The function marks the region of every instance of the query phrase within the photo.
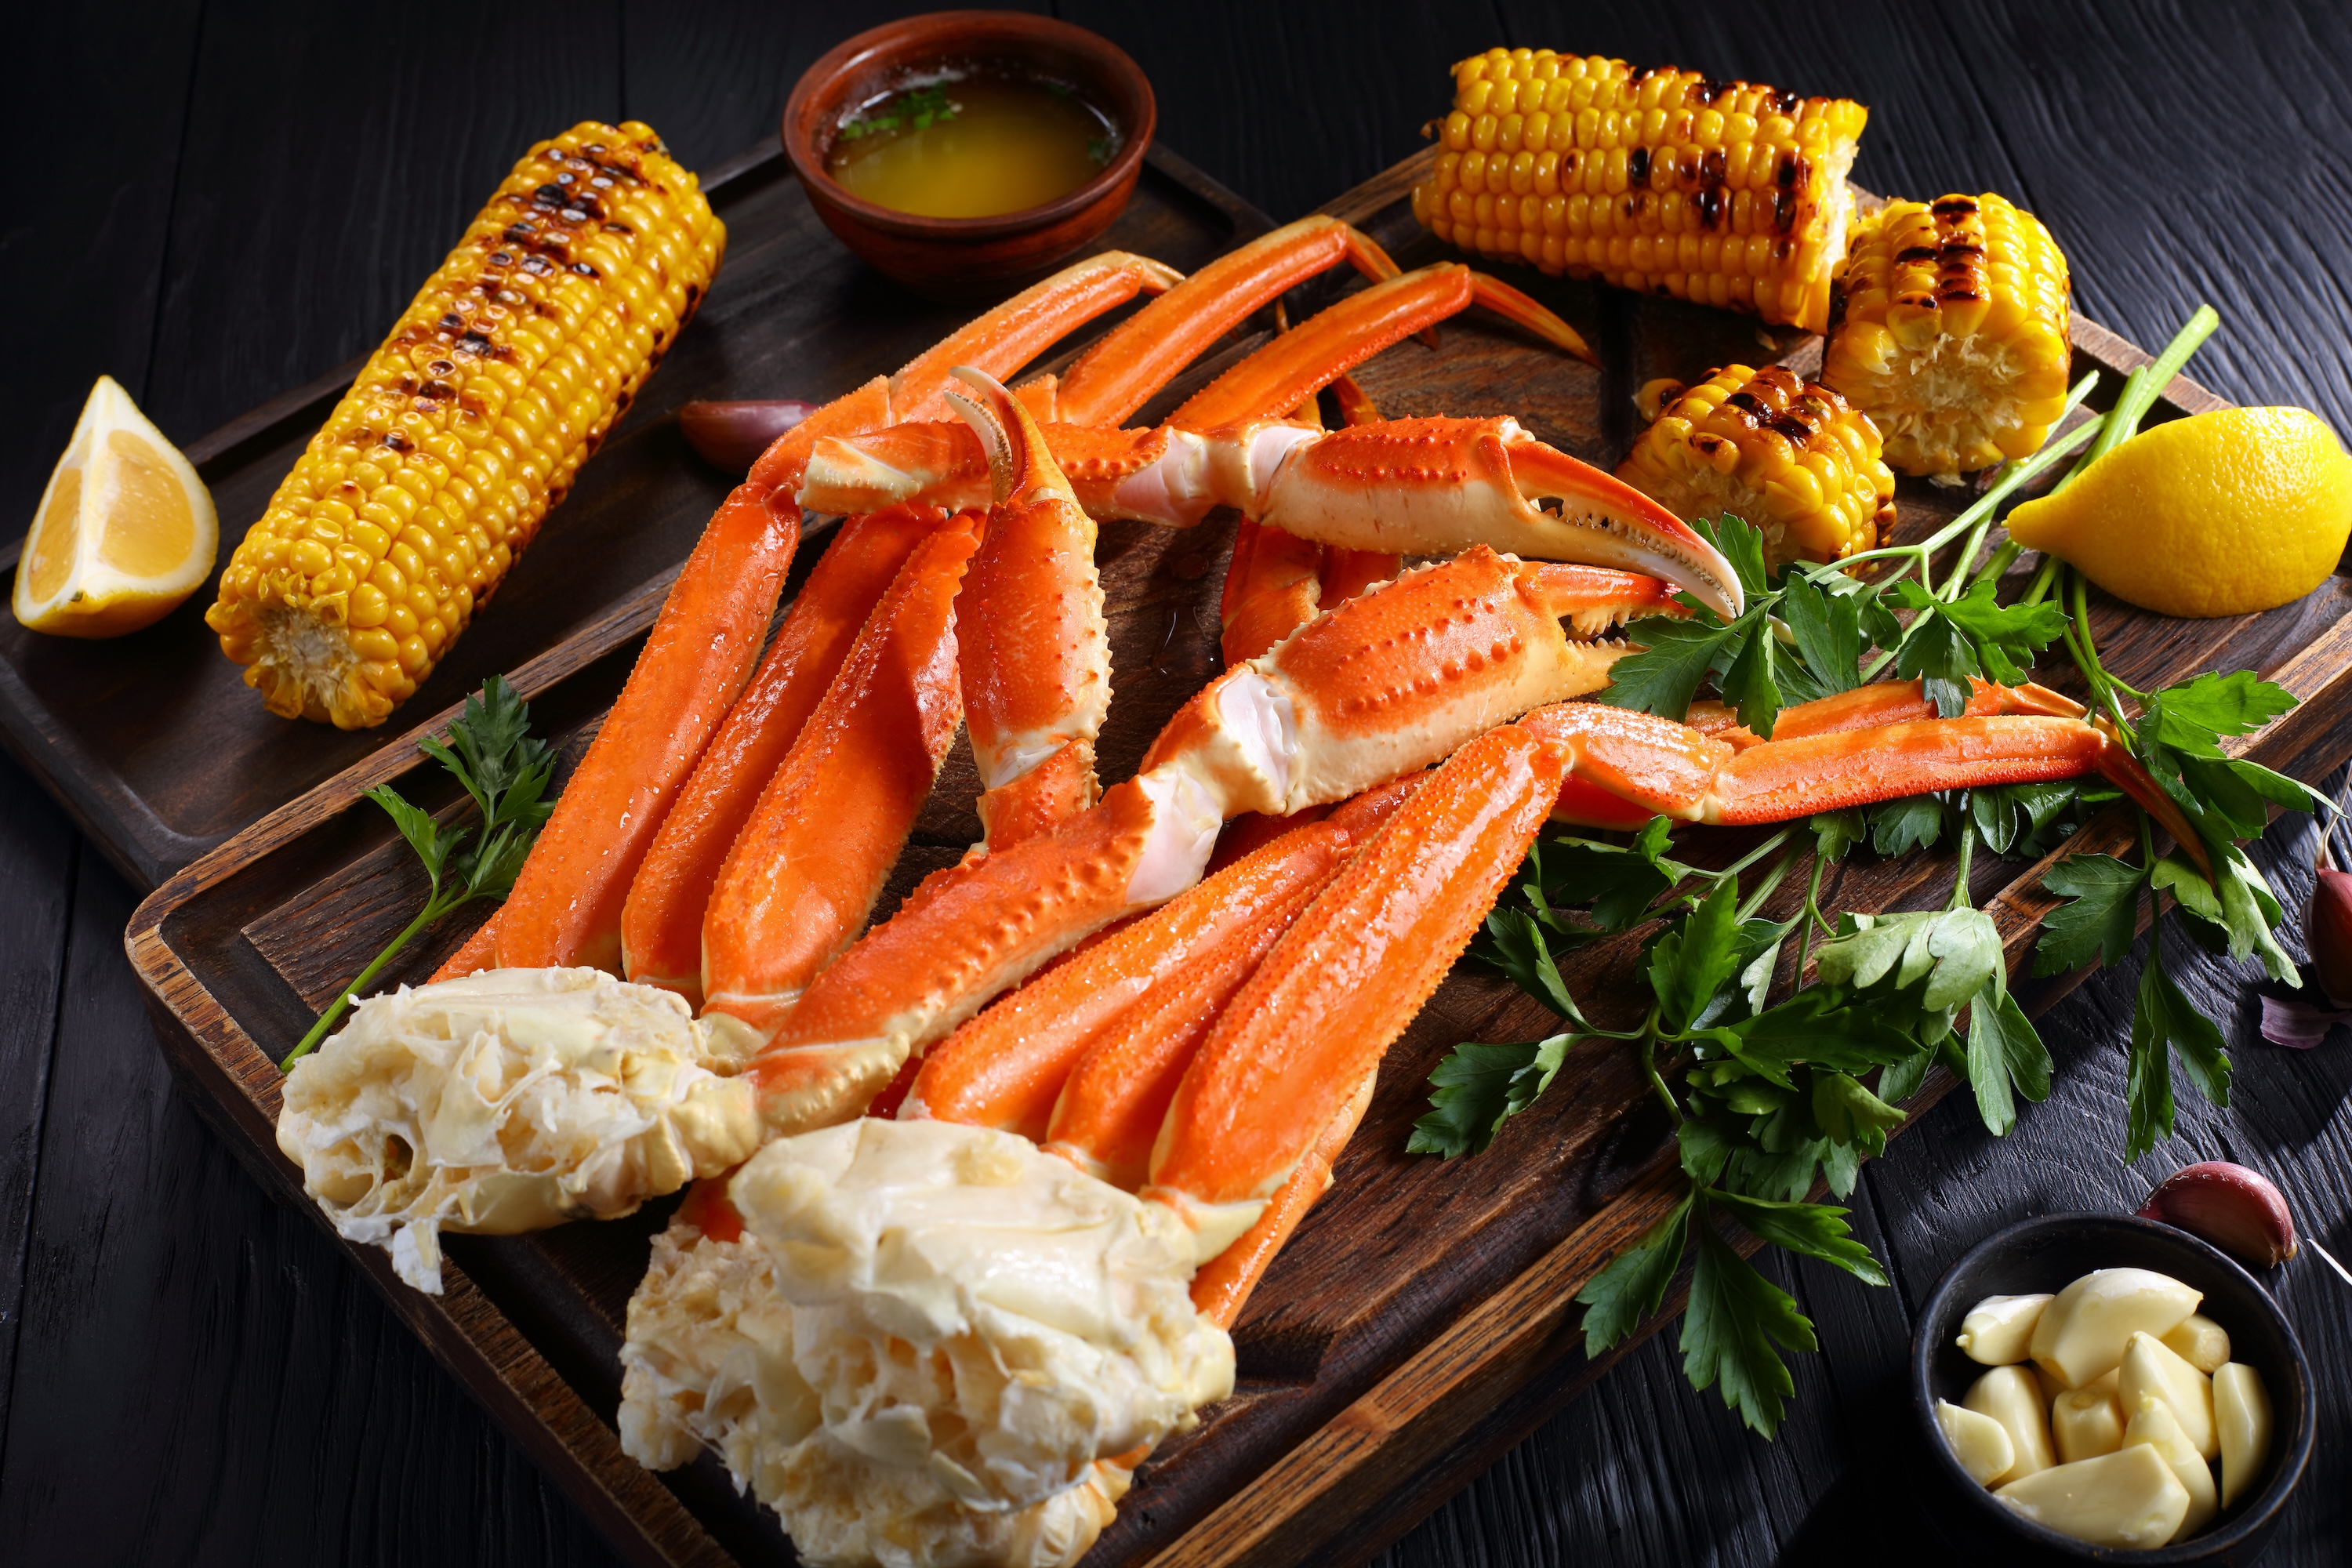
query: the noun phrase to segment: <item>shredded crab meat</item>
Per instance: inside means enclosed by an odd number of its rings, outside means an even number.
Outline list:
[[[1172,1213],[1086,1176],[1017,1137],[955,1124],[865,1121],[777,1142],[754,1157],[730,1186],[748,1229],[741,1240],[719,1241],[680,1226],[657,1241],[653,1265],[629,1310],[622,1421],[625,1448],[650,1467],[667,1468],[706,1447],[783,1521],[803,1555],[818,1563],[1064,1564],[1076,1560],[1109,1519],[1129,1475],[1116,1459],[1193,1424],[1196,1409],[1231,1392],[1232,1342],[1191,1307],[1192,1245]]]
[[[577,1217],[615,1217],[699,1174],[724,1171],[755,1149],[760,1135],[748,1083],[718,1076],[702,1033],[680,998],[653,987],[626,984],[592,969],[495,970],[361,1002],[347,1026],[289,1072],[277,1132],[280,1150],[302,1167],[306,1189],[346,1239],[386,1247],[400,1278],[420,1290],[440,1291],[442,1230],[509,1235]]]

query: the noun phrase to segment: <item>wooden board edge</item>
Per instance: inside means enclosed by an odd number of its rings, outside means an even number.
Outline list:
[[[722,1568],[734,1561],[658,1477],[622,1452],[616,1432],[595,1414],[518,1328],[451,1262],[444,1260],[444,1294],[430,1297],[399,1281],[382,1248],[353,1244],[338,1236],[303,1191],[299,1175],[277,1150],[271,1116],[248,1086],[254,1076],[276,1077],[275,1068],[173,951],[156,919],[135,918],[125,937],[126,951],[142,981],[158,1041],[198,1110],[265,1189],[311,1215],[435,1356],[627,1559],[642,1568]]]

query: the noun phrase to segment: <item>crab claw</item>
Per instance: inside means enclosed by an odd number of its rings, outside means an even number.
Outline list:
[[[1527,558],[1607,566],[1665,580],[1727,619],[1738,616],[1745,601],[1738,576],[1717,549],[1658,503],[1600,469],[1548,446],[1507,416],[1483,419],[1413,418],[1353,427],[1302,439],[1274,473],[1253,516],[1262,522],[1328,545],[1423,554],[1457,552],[1477,542]]]

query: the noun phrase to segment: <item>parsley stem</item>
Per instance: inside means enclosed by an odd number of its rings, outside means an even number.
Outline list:
[[[1801,945],[1792,984],[1801,987],[1804,983],[1804,976],[1810,959],[1810,948],[1815,922],[1819,921],[1826,932],[1830,926],[1820,910],[1819,898],[1828,861],[1826,856],[1815,853],[1800,929]]]
[[[2219,315],[2210,304],[2202,304],[2153,362],[2131,373],[2110,414],[2099,442],[2085,455],[2083,468],[2130,437],[2186,363],[2220,324]]]
[[[2070,574],[2070,597],[2074,637],[2069,639],[2086,678],[2091,683],[2095,705],[2105,705],[2119,731],[2127,730],[2128,722],[2116,692],[2116,682],[2107,675],[2098,658],[2088,619],[2087,607],[2087,577],[2076,567]]]
[[[418,933],[436,920],[467,900],[469,896],[462,892],[446,901],[437,889],[416,915],[336,998],[293,1049],[278,1063],[282,1071],[289,1070],[293,1063],[311,1052],[326,1037],[341,1016],[387,964]]]
[[[1969,883],[1973,849],[1976,835],[1970,826],[1964,825],[1958,833],[1958,861],[1953,891],[1947,907],[1948,911],[1974,908]]]
[[[2020,603],[2025,605],[2038,605],[2050,594],[2063,562],[2057,556],[2045,554],[2039,571]]]
[[[1788,826],[1770,836],[1729,866],[1717,872],[1694,868],[1693,874],[1718,882],[1735,877],[1780,847],[1796,830]]]
[[[1963,534],[1989,527],[1994,510],[2011,493],[2090,440],[2103,422],[2094,419],[2044,446],[2031,456],[2004,464],[1987,490],[1931,537],[1914,545],[1891,546],[1856,553],[1807,573],[1808,581],[1818,582],[1868,560],[1905,556],[1919,566],[1925,577],[1927,558]],[[2087,394],[2096,372],[2078,384],[2080,394]],[[2080,401],[2074,392],[2070,392],[2070,399]]]
[[[1655,1064],[1660,1013],[1654,1007],[1644,1024],[1641,1038],[1641,1054],[1643,1071],[1653,1089],[1664,1107],[1672,1126],[1678,1130],[1684,1120],[1680,1108]]]
[[[1736,919],[1744,921],[1753,917],[1776,891],[1795,862],[1800,851],[1793,850],[1781,858],[1740,903],[1736,912]]]
[[[1979,582],[1998,583],[2024,551],[2014,540],[2005,540],[1969,579],[1968,586],[1971,588]]]

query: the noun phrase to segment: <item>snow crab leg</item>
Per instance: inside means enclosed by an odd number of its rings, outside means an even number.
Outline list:
[[[947,515],[942,508],[851,505],[827,509],[851,517],[833,552],[849,555],[836,569],[822,563],[794,604],[766,660],[695,769],[630,883],[621,921],[624,973],[700,1001],[700,938],[721,863],[836,670],[855,634],[929,520]],[[1024,406],[1065,409],[1083,419],[1123,417],[1234,322],[1302,279],[1346,261],[1375,279],[1395,276],[1396,267],[1367,238],[1336,219],[1314,218],[1272,232],[1173,285],[1092,348],[1058,384],[1048,375],[1019,393]],[[916,419],[949,410],[948,375],[964,349],[1017,341],[1020,359],[1043,342],[1054,301],[1020,297],[926,353],[884,388],[893,416]],[[988,606],[1041,570],[1057,573],[1081,598],[1092,594],[1091,521],[1071,512],[1090,543],[1083,563],[1064,543],[1058,560],[1027,552],[1041,542],[1022,531],[982,554],[971,568],[974,600],[965,617],[987,642]],[[1056,751],[1027,789],[1028,810],[1002,813],[984,804],[991,839],[1035,830],[1058,815],[1091,803],[1097,791],[1087,748]],[[761,459],[753,478],[793,484],[814,444],[849,432],[815,416]],[[1092,721],[1065,716],[1091,735],[1108,695],[1108,647],[1097,664]],[[996,697],[1015,679],[1034,674],[1033,653],[993,665]],[[978,357],[972,367],[993,378],[1020,362],[1010,349]],[[968,659],[968,682],[987,686],[992,672]],[[1133,295],[1085,300],[1087,316]],[[982,489],[961,505],[987,506],[989,472],[981,468]],[[877,382],[845,399],[872,404]],[[1076,696],[1049,679],[1039,684],[1066,699]],[[476,964],[493,953],[469,950],[459,958]],[[989,731],[992,698],[974,717]],[[869,428],[870,407],[850,429]],[[1028,698],[1033,718],[1045,691]]]
[[[1454,552],[1478,543],[1533,559],[1574,561],[1670,578],[1728,618],[1743,602],[1736,576],[1711,545],[1655,502],[1611,476],[1547,445],[1508,417],[1401,419],[1328,431],[1286,420],[1264,420],[1202,432],[1172,423],[1142,432],[1058,425],[1042,426],[1046,443],[1082,505],[1097,521],[1132,520],[1190,528],[1221,505],[1302,540],[1379,554]],[[861,510],[912,501],[970,505],[984,470],[977,444],[937,426],[901,426],[865,440],[824,442],[813,455],[800,500],[810,510]],[[1260,353],[1307,335],[1311,321]]]
[[[671,806],[752,670],[797,540],[800,512],[793,498],[814,442],[943,414],[948,367],[967,362],[1010,374],[1070,330],[1143,292],[1160,293],[1181,276],[1148,258],[1114,251],[1079,262],[989,311],[889,377],[878,377],[821,408],[772,446],[720,510],[689,559],[622,692],[566,788],[495,922],[492,953],[500,967],[586,964],[619,971],[623,907],[630,887]]]

